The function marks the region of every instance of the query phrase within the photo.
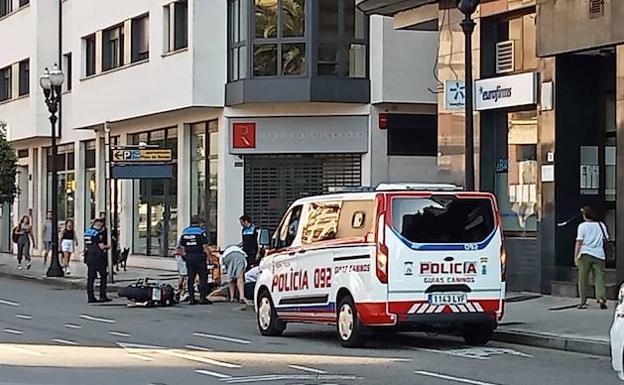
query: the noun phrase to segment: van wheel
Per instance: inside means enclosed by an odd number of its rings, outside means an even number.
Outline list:
[[[260,331],[263,336],[281,336],[286,328],[286,323],[278,319],[270,294],[265,290],[260,296],[258,302],[257,323]]]
[[[339,340],[343,347],[352,348],[362,347],[364,343],[364,328],[358,316],[354,302],[351,296],[345,296],[339,303],[337,314],[337,332]]]
[[[462,335],[465,341],[468,345],[475,346],[482,346],[487,344],[491,339],[496,326],[492,323],[469,323],[463,325],[462,331]]]

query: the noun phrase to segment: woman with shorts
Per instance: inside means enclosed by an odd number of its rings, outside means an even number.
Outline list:
[[[73,220],[69,219],[70,220],[66,220],[64,227],[60,234],[61,242],[61,250],[63,253],[63,266],[65,274],[68,275],[70,274],[70,268],[69,266],[72,254],[75,252],[75,248],[77,245],[77,238],[75,233]]]

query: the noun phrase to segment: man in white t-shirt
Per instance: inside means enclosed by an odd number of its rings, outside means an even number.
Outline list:
[[[601,309],[607,309],[606,302],[605,271],[605,263],[606,257],[604,249],[604,244],[608,239],[608,232],[606,226],[598,220],[592,209],[586,206],[582,210],[584,221],[578,227],[575,250],[575,264],[578,269],[578,283],[579,295],[581,300],[578,309],[587,309],[586,297],[588,284],[589,272],[593,271],[594,282],[597,299]]]

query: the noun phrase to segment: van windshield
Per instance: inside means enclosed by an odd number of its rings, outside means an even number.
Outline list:
[[[409,241],[415,243],[478,243],[483,241],[493,232],[495,225],[495,219],[491,201],[485,198],[471,199],[463,199],[452,196],[443,196],[427,198],[396,198],[392,200],[392,208],[393,228]]]

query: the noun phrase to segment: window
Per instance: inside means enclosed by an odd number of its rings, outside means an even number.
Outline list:
[[[19,0],[19,7],[22,7],[29,4],[29,0]]]
[[[187,0],[181,0],[164,6],[163,11],[164,23],[165,49],[165,53],[186,48],[188,45],[188,4]]]
[[[19,96],[29,95],[29,59],[25,59],[19,63]]]
[[[116,68],[122,66],[124,63],[124,30],[123,25],[119,25],[102,32],[102,68],[104,71]]]
[[[175,21],[174,30],[174,49],[176,50],[184,48],[188,46],[188,2],[185,0],[181,1],[174,2],[174,17]]]
[[[12,12],[12,0],[0,0],[0,17],[2,17]]]
[[[253,75],[258,77],[269,76],[302,76],[306,74],[306,53],[305,34],[306,0],[255,0],[255,20],[253,52]]]
[[[230,81],[236,81],[247,77],[247,49],[246,45],[248,28],[247,16],[247,12],[249,4],[248,0],[234,0],[229,2],[229,32],[230,36],[229,59],[229,77]]]
[[[388,114],[388,156],[437,156],[438,135],[437,124],[437,115],[431,115]]]
[[[216,244],[217,238],[217,208],[218,186],[218,120],[208,122],[196,123],[191,126],[192,133],[191,140],[191,182],[190,186],[191,206],[191,215],[198,215],[205,220],[205,228],[208,234],[210,244]]]
[[[95,74],[96,70],[96,49],[95,45],[96,43],[95,34],[83,38],[85,47],[85,62],[86,66],[85,70],[86,76],[90,76]]]
[[[66,88],[68,91],[72,89],[72,53],[68,53],[63,55],[64,61],[64,70],[66,77],[65,82]]]
[[[11,66],[9,66],[4,68],[0,69],[0,101],[8,100],[12,98],[12,78],[11,74],[12,70]]]
[[[495,220],[491,200],[482,198],[476,199],[460,199],[453,196],[441,196],[429,198],[395,198],[392,202],[392,212],[393,228],[409,241],[415,243],[476,243],[484,241],[495,229]]]
[[[74,204],[76,187],[74,146],[73,144],[59,146],[56,159],[56,168],[58,176],[58,183],[56,187],[58,191],[58,205],[59,211],[58,220],[60,226],[65,220],[74,218],[75,210]],[[47,204],[51,205],[52,200],[51,196],[52,182],[52,152],[50,148],[47,148],[47,180],[48,186],[47,193],[48,195]],[[47,210],[52,209],[48,205]]]
[[[149,57],[149,16],[147,15],[132,20],[132,62],[135,62],[148,59]]]
[[[320,202],[318,203],[311,203],[309,207],[305,225],[303,230],[302,241],[305,244],[309,244],[323,241],[336,239],[338,228],[338,224],[340,212],[341,204],[340,202]]]
[[[350,201],[344,201],[341,206],[337,232],[337,238],[358,238],[358,240],[362,240],[367,234],[372,234],[374,226],[375,208],[376,208],[374,200],[354,200]]]
[[[317,57],[317,73],[322,76],[347,76],[353,78],[365,78],[367,74],[367,38],[368,30],[367,17],[355,7],[355,2],[350,0],[318,0],[319,9],[318,26],[319,39]]]
[[[96,192],[97,188],[96,157],[96,142],[92,140],[84,143],[85,169],[85,178],[86,188],[84,188],[85,197],[84,198],[85,205],[84,218],[86,224],[90,224],[96,217],[96,204],[97,196]]]
[[[300,225],[301,214],[303,209],[302,204],[294,207],[285,215],[283,220],[274,237],[274,244],[275,248],[285,248],[291,246],[298,233]]]

